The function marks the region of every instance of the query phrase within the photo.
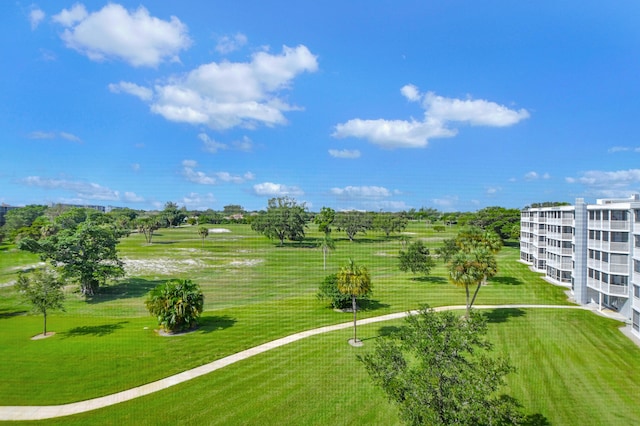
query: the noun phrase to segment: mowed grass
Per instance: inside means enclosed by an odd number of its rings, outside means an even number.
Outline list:
[[[445,268],[440,261],[428,277],[417,277],[397,270],[397,254],[402,245],[398,235],[388,238],[376,233],[360,236],[352,243],[336,232],[337,248],[328,255],[327,270],[323,270],[322,252],[313,245],[321,236],[312,225],[308,231],[308,238],[301,243],[286,243],[283,248],[254,232],[246,225],[210,226],[228,229],[225,233],[212,232],[203,245],[195,227],[163,229],[155,237],[152,245],[145,244],[143,237],[136,234],[124,239],[119,247],[120,255],[130,266],[130,276],[107,287],[98,295],[86,301],[69,287],[67,293],[67,312],[50,314],[49,328],[58,334],[45,340],[31,341],[30,337],[41,332],[42,316],[23,315],[30,307],[17,297],[12,287],[0,287],[0,356],[6,362],[0,363],[0,400],[3,405],[42,405],[66,403],[109,394],[168,376],[259,344],[303,330],[351,320],[350,314],[336,313],[316,297],[318,285],[327,274],[334,272],[351,258],[370,269],[374,287],[373,297],[358,314],[360,318],[414,309],[426,303],[434,306],[464,303],[464,291],[447,282]],[[200,284],[205,294],[205,311],[201,329],[189,335],[169,338],[158,337],[152,330],[158,326],[143,306],[147,291],[169,278],[189,278]],[[479,294],[477,304],[516,303],[566,304],[563,289],[549,285],[517,261],[518,247],[506,246],[499,255],[500,272]],[[423,239],[434,250],[444,238],[453,237],[455,229],[439,234],[423,223],[410,223],[406,236]],[[18,266],[29,265],[33,258],[18,258]]]
[[[148,396],[92,412],[47,422],[55,424],[204,424],[219,425],[251,424],[270,425],[293,424],[316,425],[378,424],[391,425],[400,424],[396,409],[386,398],[382,391],[373,385],[356,356],[373,349],[375,340],[404,323],[397,320],[360,327],[360,335],[366,343],[363,348],[353,348],[346,343],[352,332],[346,330],[316,336],[267,352],[196,379]],[[494,344],[494,353],[509,356],[517,371],[509,375],[504,391],[522,402],[526,414],[538,414],[554,425],[596,425],[635,424],[640,413],[635,389],[640,378],[640,350],[618,330],[620,323],[580,310],[524,309],[485,310],[489,323],[489,338]]]

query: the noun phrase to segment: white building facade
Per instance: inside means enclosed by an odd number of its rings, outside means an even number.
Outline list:
[[[545,274],[545,279],[555,284],[570,287],[577,302],[581,304],[597,304],[600,309],[607,308],[617,312],[629,320],[636,335],[640,336],[640,196],[635,195],[627,199],[600,199],[594,204],[586,204],[583,199],[577,199],[575,205],[523,209],[521,215],[520,259],[534,270]]]

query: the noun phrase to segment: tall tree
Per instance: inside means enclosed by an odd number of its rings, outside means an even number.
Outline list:
[[[339,291],[344,294],[351,296],[352,304],[354,327],[353,345],[361,344],[362,342],[357,339],[356,326],[357,328],[357,311],[356,298],[370,293],[372,289],[371,279],[368,271],[365,267],[358,265],[350,258],[349,264],[341,268],[337,274],[337,283]]]
[[[363,233],[372,228],[372,221],[370,216],[363,212],[357,211],[350,211],[344,212],[337,213],[334,222],[335,227],[340,231],[344,231],[351,242],[352,242],[358,233]]]
[[[314,217],[314,221],[318,226],[318,230],[326,235],[330,234],[332,231],[331,225],[332,226],[335,219],[336,211],[328,207],[322,207],[321,211]]]
[[[468,251],[460,251],[451,258],[449,269],[449,276],[450,280],[454,285],[465,287],[466,299],[466,315],[469,316],[478,293],[482,285],[486,283],[487,278],[493,277],[497,272],[497,263],[494,255],[485,246]],[[473,297],[470,296],[470,289],[475,286]]]
[[[323,253],[323,270],[326,270],[326,263],[327,255],[330,250],[334,250],[336,246],[335,242],[330,236],[330,234],[325,234],[320,242],[319,246],[321,249]]]
[[[60,267],[63,278],[77,280],[80,284],[81,293],[86,296],[91,296],[95,294],[101,284],[105,283],[107,279],[124,275],[123,265],[118,257],[116,248],[119,236],[118,232],[110,225],[97,225],[90,221],[79,224],[75,229],[64,229],[48,238],[44,238],[37,241],[28,237],[19,242],[19,248],[39,254],[43,261],[49,261],[52,265]]]
[[[383,212],[374,214],[372,225],[373,229],[378,229],[385,233],[388,238],[392,232],[399,232],[403,231],[406,227],[408,223],[408,219],[404,214],[394,213],[381,213]]]
[[[19,274],[16,283],[16,288],[23,297],[33,305],[33,309],[43,315],[43,335],[47,336],[47,313],[53,310],[64,310],[64,301],[63,282],[57,279],[55,275],[50,271],[46,269],[38,269],[28,274],[23,272]]]
[[[498,392],[505,386],[505,376],[514,370],[506,358],[495,358],[488,355],[492,345],[485,338],[487,330],[486,322],[482,316],[475,312],[463,321],[452,312],[437,313],[425,307],[418,314],[407,317],[405,326],[392,336],[376,340],[375,351],[359,357],[374,383],[382,388],[399,409],[402,420],[411,425],[493,425],[522,424],[524,419],[516,399]]]
[[[138,232],[143,234],[145,238],[146,244],[152,244],[152,239],[155,231],[160,229],[162,220],[159,215],[155,214],[155,215],[138,218],[135,222]]]
[[[184,220],[187,216],[186,208],[181,208],[175,203],[170,201],[165,204],[164,209],[161,213],[161,216],[167,221],[168,227],[179,226]]]
[[[209,234],[209,228],[206,226],[201,226],[198,228],[198,232],[202,240],[202,247],[204,247],[204,243],[206,238]]]
[[[399,254],[400,270],[404,272],[409,271],[415,274],[421,272],[426,275],[430,274],[431,269],[435,266],[435,262],[430,254],[429,250],[422,241],[418,240],[410,244],[406,251],[402,249]]]
[[[10,210],[5,213],[4,220],[5,222],[3,227],[8,238],[13,239],[19,232],[21,228],[26,228],[31,227],[33,223],[38,217],[42,216],[47,209],[47,206],[41,205],[27,205],[27,206]]]
[[[293,198],[287,197],[278,197],[269,200],[267,211],[255,217],[251,224],[251,228],[255,231],[261,233],[271,239],[279,239],[281,247],[284,243],[284,239],[288,239],[292,241],[300,241],[304,239],[307,220],[307,214],[305,204],[298,204]]]

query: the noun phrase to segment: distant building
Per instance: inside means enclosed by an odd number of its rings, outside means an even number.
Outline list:
[[[537,271],[545,274],[545,279],[553,283],[570,287],[577,304],[596,304],[601,309],[606,307],[624,316],[632,325],[634,334],[640,336],[640,196],[636,194],[626,199],[600,199],[594,204],[587,204],[579,197],[574,206],[562,206],[523,209],[521,213],[520,259]]]
[[[49,207],[58,206],[72,208],[86,208],[96,210],[104,213],[107,212],[107,207],[99,205],[91,205],[73,204],[55,203],[51,203],[50,202]],[[110,205],[109,210],[114,209]]]

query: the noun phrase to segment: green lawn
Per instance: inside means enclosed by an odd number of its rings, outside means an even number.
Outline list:
[[[401,325],[402,320],[360,327],[361,335],[365,342],[364,348],[354,349],[346,343],[351,331],[346,330],[313,337],[265,353],[161,392],[97,411],[48,422],[63,424],[259,424],[264,425],[298,424],[313,425],[338,424],[398,424],[397,412],[379,389],[373,386],[355,355],[372,349],[374,340],[392,328]],[[618,330],[619,323],[581,310],[509,309],[486,312],[489,319],[489,338],[495,343],[495,353],[507,354],[518,370],[509,376],[506,392],[520,400],[528,414],[542,415],[553,425],[596,425],[635,424],[640,413],[637,401],[637,384],[640,379],[640,350]]]
[[[298,331],[351,320],[350,314],[335,313],[314,296],[324,275],[334,272],[351,258],[369,268],[374,286],[373,298],[359,314],[360,318],[415,309],[425,303],[436,306],[464,303],[464,291],[448,283],[445,268],[440,262],[429,277],[415,277],[397,270],[397,252],[402,247],[399,237],[386,238],[376,233],[358,237],[352,244],[338,232],[337,249],[329,254],[327,271],[323,271],[321,251],[311,244],[321,237],[314,226],[310,227],[307,240],[282,247],[253,232],[247,225],[220,225],[231,232],[209,234],[203,248],[196,227],[159,230],[152,245],[146,245],[142,236],[135,234],[123,240],[119,247],[120,255],[129,265],[131,275],[104,289],[100,295],[86,301],[69,287],[67,291],[67,312],[50,315],[49,328],[58,334],[47,339],[32,341],[28,338],[41,332],[42,317],[23,314],[30,308],[17,298],[12,287],[0,287],[0,375],[0,399],[2,405],[40,405],[65,403],[104,395],[149,382]],[[223,397],[251,401],[256,406],[241,403],[244,413],[229,414],[251,423],[250,417],[270,412],[268,407],[259,405],[259,401],[270,401],[278,395],[300,394],[296,403],[350,408],[359,395],[351,395],[351,386],[379,398],[367,397],[369,408],[363,407],[372,424],[394,412],[374,389],[363,390],[356,383],[364,383],[362,370],[353,364],[352,348],[343,346],[345,332],[311,339],[279,350],[273,355],[264,354],[266,361],[252,360],[169,390],[167,394],[180,400],[206,401],[220,399],[213,390],[200,390],[197,398],[192,394],[176,397],[176,390],[196,388],[199,382],[209,383],[220,375],[234,374],[233,379],[224,379]],[[153,330],[157,326],[144,307],[145,293],[160,282],[174,277],[191,279],[201,285],[205,294],[205,311],[201,328],[193,334],[169,338],[158,337]],[[506,246],[499,255],[499,273],[479,294],[477,304],[520,303],[543,304],[567,304],[563,289],[550,285],[518,262],[518,247]],[[303,381],[316,384],[314,393],[290,378],[307,375],[305,364],[282,362],[281,385],[274,384],[253,394],[259,380],[249,386],[253,378],[282,351],[302,351],[309,366],[324,367],[323,378],[310,378]],[[38,261],[7,246],[0,254],[0,276],[7,282],[15,278],[16,270]],[[406,231],[413,238],[422,238],[432,249],[454,233],[436,233],[422,223],[413,222]],[[299,423],[296,413],[276,409],[268,417],[275,423]],[[160,406],[172,405],[160,395],[147,397],[122,407],[158,399]],[[163,414],[149,421],[154,423],[175,418]],[[331,386],[337,374],[351,379]],[[101,412],[127,413],[127,409],[114,407]],[[194,409],[192,422],[198,423],[199,409]],[[243,364],[253,372],[237,373]],[[343,423],[338,419],[326,418],[326,423]],[[340,342],[327,347],[316,342]],[[510,318],[507,324],[517,323],[521,318]],[[371,338],[378,332],[376,327],[370,328]],[[563,329],[564,324],[560,321],[553,326]]]

